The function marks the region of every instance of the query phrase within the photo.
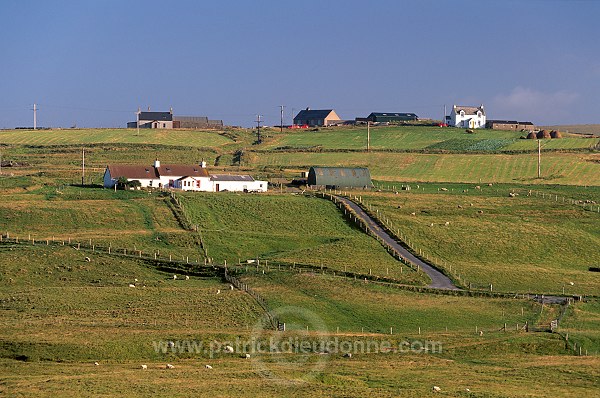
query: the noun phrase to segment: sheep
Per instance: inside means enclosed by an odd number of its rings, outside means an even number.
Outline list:
[[[441,188],[441,191],[448,191],[448,189],[446,188]]]
[[[451,225],[450,224],[450,222],[446,221],[444,225],[447,226]]]
[[[574,282],[569,282],[569,283],[572,287],[574,284]]]
[[[175,273],[173,276],[173,280],[177,280],[177,276]]]
[[[464,207],[462,205],[458,205],[458,208],[461,209]]]
[[[171,364],[166,364],[166,369],[174,369],[175,367]]]
[[[432,223],[431,222],[430,227],[433,227],[434,225],[434,223]]]
[[[135,284],[129,284],[128,286],[131,288],[135,288],[136,287]]]
[[[221,293],[221,290],[219,289],[218,288],[216,293],[217,295]]]
[[[251,357],[249,353],[247,353],[242,357],[246,359],[250,359]]]
[[[483,336],[483,332],[482,329],[479,333],[479,336]]]
[[[210,365],[206,364],[205,367],[207,369],[212,369],[214,368]]]
[[[441,388],[437,386],[433,386],[432,390],[435,392],[441,392]]]
[[[485,212],[483,210],[479,210],[478,212],[479,214],[483,214]]]
[[[228,345],[226,345],[224,349],[224,351],[228,353],[232,353],[234,352],[234,348],[232,346]]]
[[[87,262],[91,262],[91,259],[89,257],[85,257],[85,261]]]
[[[416,212],[413,212],[409,215],[413,216],[416,216]]]
[[[147,365],[146,364],[142,364],[141,367],[141,369],[146,370],[147,370]]]
[[[470,203],[471,208],[473,205],[474,207],[473,203]]]
[[[185,277],[185,280],[189,280],[190,278],[187,274]]]
[[[344,356],[346,358],[352,358],[352,353],[345,353]]]
[[[230,284],[229,286],[230,290],[234,290],[234,285]]]
[[[94,362],[95,367],[96,366],[99,366],[99,363],[98,362]]]
[[[491,187],[494,185],[492,183],[488,183],[488,186]]]
[[[474,189],[480,190],[481,188],[479,185],[474,187],[476,188]]]
[[[136,278],[135,277],[134,282],[138,282],[138,279]]]
[[[167,345],[169,348],[173,348],[175,345],[176,344],[172,341],[169,341],[167,344]]]

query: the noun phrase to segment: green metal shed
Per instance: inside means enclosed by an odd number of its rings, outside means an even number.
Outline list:
[[[371,188],[372,184],[370,174],[368,168],[356,167],[357,168],[333,167],[311,167],[308,174],[307,185],[319,187],[342,188]]]

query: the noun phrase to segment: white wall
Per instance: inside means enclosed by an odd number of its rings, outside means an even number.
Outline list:
[[[213,191],[217,192],[217,183],[219,186],[219,191],[232,191],[237,192],[246,190],[249,191],[267,192],[267,185],[268,185],[266,181],[211,181],[214,186]]]
[[[484,128],[486,123],[486,117],[484,113],[481,116],[466,114],[463,116],[460,115],[460,113],[456,113],[452,110],[452,115],[451,124],[456,127],[473,128]],[[471,125],[467,124],[469,119],[471,119]]]

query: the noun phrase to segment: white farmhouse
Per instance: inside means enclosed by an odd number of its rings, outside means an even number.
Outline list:
[[[198,165],[163,164],[157,159],[152,166],[126,165],[107,165],[104,175],[104,187],[113,188],[122,176],[130,181],[137,180],[142,188],[177,189],[187,191],[199,191],[210,192],[229,191],[262,192],[267,191],[268,182],[254,180],[250,175],[229,175],[221,174],[209,175],[205,161]]]
[[[449,126],[474,129],[475,128],[485,128],[486,122],[486,118],[484,106],[482,105],[478,107],[472,106],[466,106],[454,105],[450,115],[446,116],[446,122]]]

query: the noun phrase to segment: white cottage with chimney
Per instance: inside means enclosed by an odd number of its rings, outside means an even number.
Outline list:
[[[186,191],[200,191],[209,192],[230,191],[253,192],[266,192],[268,185],[267,181],[258,181],[248,175],[209,174],[204,161],[197,165],[162,164],[157,158],[152,166],[126,165],[107,165],[104,175],[104,187],[113,188],[122,176],[129,181],[138,180],[142,188],[176,189]]]
[[[472,106],[467,106],[453,105],[451,114],[446,116],[446,125],[454,127],[469,128],[473,129],[478,128],[485,128],[486,122],[486,116],[484,106],[482,105],[478,107]]]

